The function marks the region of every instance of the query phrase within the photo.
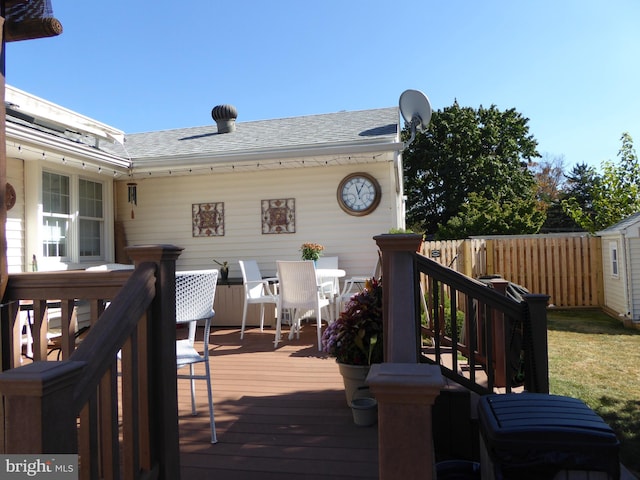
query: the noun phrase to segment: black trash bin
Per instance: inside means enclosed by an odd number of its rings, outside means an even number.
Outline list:
[[[536,480],[553,479],[559,471],[567,472],[567,476],[561,478],[579,478],[580,472],[589,472],[589,478],[619,479],[620,474],[619,457],[619,443],[612,429],[581,400],[570,397],[533,393],[487,395],[481,398],[478,407],[482,479],[499,479]]]
[[[462,460],[447,460],[436,463],[436,476],[437,480],[480,480],[481,478],[480,464],[477,462]]]

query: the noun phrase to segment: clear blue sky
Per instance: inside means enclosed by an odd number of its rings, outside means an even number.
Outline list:
[[[514,108],[528,118],[541,155],[563,156],[567,167],[584,161],[599,168],[602,160],[617,160],[621,133],[630,132],[640,152],[640,0],[485,0],[428,0],[397,2],[374,0],[326,0],[310,3],[297,0],[191,0],[180,2],[161,0],[52,0],[54,15],[63,23],[64,33],[58,37],[7,44],[6,79],[9,84],[130,133],[212,124],[211,107],[228,102],[239,110],[238,121],[245,121],[395,106],[401,93],[408,88],[424,91],[435,111],[451,105],[456,98],[461,106]]]

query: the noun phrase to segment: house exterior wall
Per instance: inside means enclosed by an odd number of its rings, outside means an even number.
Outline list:
[[[14,188],[16,192],[16,202],[12,209],[7,212],[6,231],[8,272],[13,273],[25,271],[28,269],[26,262],[25,245],[25,194],[23,178],[24,172],[24,168],[23,161],[15,158],[7,158],[7,180]]]
[[[113,262],[113,180],[107,176],[45,161],[25,160],[11,157],[7,159],[7,178],[16,190],[16,204],[7,214],[6,230],[7,234],[7,256],[10,273],[32,271],[32,258],[35,253],[37,260],[37,267],[39,271],[73,269],[81,269],[95,264]],[[104,225],[103,244],[103,258],[82,262],[72,260],[61,262],[57,259],[47,259],[42,257],[42,237],[41,233],[42,218],[41,179],[43,169],[66,175],[79,177],[102,183],[104,199],[103,206]]]
[[[634,322],[640,322],[640,238],[637,234],[634,236],[627,236],[629,267],[630,274],[629,279],[630,285],[628,286],[632,309],[631,313],[631,317]]]
[[[627,272],[626,257],[623,245],[623,239],[619,233],[614,235],[602,236],[603,273],[604,295],[604,303],[605,307],[615,314],[621,317],[626,316],[628,312],[626,290],[626,284]],[[611,246],[612,242],[617,246],[618,258],[618,275],[613,275],[611,267],[612,263]]]
[[[321,243],[325,248],[324,255],[339,257],[339,266],[347,271],[347,275],[371,275],[378,259],[377,246],[371,237],[402,226],[397,207],[401,193],[396,191],[396,180],[393,158],[387,162],[319,167],[304,167],[256,171],[142,178],[137,180],[137,207],[127,203],[127,183],[133,180],[116,182],[116,220],[123,223],[127,245],[151,244],[173,244],[185,249],[176,263],[179,270],[217,267],[213,259],[230,262],[230,277],[241,277],[238,259],[257,259],[263,275],[274,275],[276,271],[276,260],[300,260],[300,245],[306,242]],[[337,186],[345,176],[355,172],[366,172],[374,176],[380,184],[382,193],[380,205],[369,215],[358,217],[346,214],[337,204]],[[295,233],[262,234],[261,211],[261,200],[295,198]],[[225,236],[197,237],[192,236],[192,204],[224,202]],[[131,218],[132,208],[135,218]]]

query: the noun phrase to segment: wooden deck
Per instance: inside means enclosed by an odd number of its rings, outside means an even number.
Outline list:
[[[310,479],[378,479],[378,452],[377,427],[359,427],[354,424],[351,411],[346,402],[343,384],[335,360],[318,351],[314,325],[304,325],[300,339],[280,343],[277,350],[273,348],[274,329],[247,329],[241,342],[239,329],[213,329],[211,340],[211,364],[218,444],[209,444],[209,433],[205,381],[197,382],[198,417],[191,416],[188,381],[179,380],[179,415],[181,466],[182,478],[191,480],[204,479]]]

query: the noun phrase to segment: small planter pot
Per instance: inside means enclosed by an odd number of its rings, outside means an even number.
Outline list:
[[[343,378],[343,382],[345,387],[345,393],[347,404],[349,407],[357,391],[366,388],[366,379],[370,369],[370,365],[353,365],[337,362],[339,367],[339,371]]]
[[[351,403],[351,407],[354,421],[356,425],[365,427],[374,425],[377,421],[377,403],[376,399],[369,397],[362,397],[358,398],[354,398]]]

